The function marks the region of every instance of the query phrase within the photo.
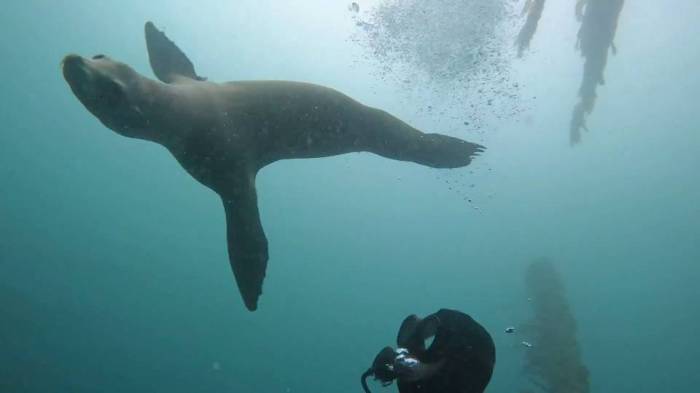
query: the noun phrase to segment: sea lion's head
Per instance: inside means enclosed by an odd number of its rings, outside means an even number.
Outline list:
[[[129,66],[103,55],[97,55],[89,59],[76,55],[67,55],[62,62],[62,72],[72,91],[85,107],[107,127],[124,136],[148,139],[147,134],[148,122],[144,116],[141,108],[143,93],[143,78]]]

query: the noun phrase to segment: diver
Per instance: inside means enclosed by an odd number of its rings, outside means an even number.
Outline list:
[[[386,387],[396,379],[399,393],[482,393],[490,381],[495,363],[495,346],[489,333],[468,315],[454,310],[443,309],[423,319],[411,314],[402,323],[398,333],[397,342],[398,348],[384,347],[375,358],[371,367],[362,375],[361,382],[365,393],[371,393],[367,385],[367,377],[372,376]]]

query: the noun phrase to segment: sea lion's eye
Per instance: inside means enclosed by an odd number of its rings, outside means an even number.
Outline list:
[[[105,58],[105,55],[101,54],[100,54],[93,56],[92,59],[95,60],[101,59]]]

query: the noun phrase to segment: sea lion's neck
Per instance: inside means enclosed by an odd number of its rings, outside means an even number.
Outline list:
[[[142,113],[147,125],[143,138],[163,145],[169,149],[181,144],[194,132],[203,127],[207,127],[205,115],[206,111],[191,94],[191,86],[177,84],[173,85],[161,83],[144,77],[139,82],[140,93],[135,101],[136,105]]]

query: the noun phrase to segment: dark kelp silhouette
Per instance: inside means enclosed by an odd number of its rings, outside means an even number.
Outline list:
[[[581,128],[586,129],[585,117],[592,112],[595,104],[597,86],[604,84],[604,73],[608,56],[608,51],[612,49],[613,54],[617,53],[613,42],[617,28],[619,16],[624,4],[624,0],[578,0],[576,7],[577,18],[582,22],[578,34],[578,41],[577,46],[585,60],[583,78],[579,92],[579,101],[574,108],[570,126],[570,141],[572,145],[581,142]]]
[[[520,31],[516,40],[516,44],[518,49],[518,57],[522,57],[525,50],[529,48],[532,39],[535,33],[545,5],[545,0],[527,0],[523,9],[522,15],[526,15],[526,20]]]
[[[541,391],[551,393],[586,393],[590,391],[588,370],[582,361],[576,337],[576,322],[567,300],[564,286],[560,276],[553,264],[548,259],[538,259],[530,265],[526,273],[526,285],[534,313],[534,319],[523,327],[522,333],[526,335],[533,347],[526,349],[525,370],[529,376],[533,386],[523,392]]]

